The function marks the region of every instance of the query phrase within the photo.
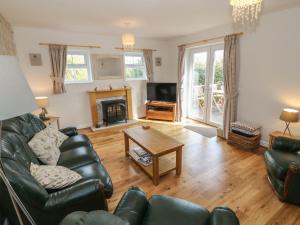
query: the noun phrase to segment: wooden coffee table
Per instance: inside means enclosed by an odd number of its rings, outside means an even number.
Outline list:
[[[159,131],[152,128],[146,129],[142,127],[135,127],[123,130],[124,134],[125,146],[125,155],[129,158],[129,149],[130,151],[129,140],[130,140],[152,155],[152,165],[145,166],[131,157],[136,164],[149,176],[152,178],[154,185],[159,185],[159,177],[168,173],[176,169],[176,175],[180,176],[182,165],[182,149],[184,145],[176,140],[164,134]],[[176,163],[166,157],[161,157],[173,152],[176,152]]]

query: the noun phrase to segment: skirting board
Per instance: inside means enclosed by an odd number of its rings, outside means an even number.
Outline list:
[[[109,126],[104,126],[104,125],[99,128],[94,127],[90,127],[93,132],[97,131],[104,130],[112,128],[125,126],[138,123],[138,121],[136,120],[128,120],[127,123],[123,123],[113,124]]]

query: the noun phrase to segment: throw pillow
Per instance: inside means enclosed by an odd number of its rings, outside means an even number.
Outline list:
[[[28,144],[39,160],[45,164],[50,165],[56,165],[60,156],[60,151],[56,144],[50,131],[49,128],[45,128],[45,129],[41,131],[34,135],[34,136],[28,143]]]
[[[46,189],[61,189],[69,186],[75,183],[81,179],[83,177],[76,172],[75,172],[65,167],[61,166],[36,165],[36,164],[31,163],[30,170],[32,176]]]
[[[51,125],[45,129],[48,129],[50,133],[50,134],[53,139],[53,142],[54,140],[56,146],[58,147],[56,148],[59,148],[63,142],[69,138],[69,137],[58,130],[57,127],[51,126]]]

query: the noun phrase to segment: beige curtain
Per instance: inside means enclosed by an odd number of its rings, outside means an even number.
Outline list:
[[[53,92],[54,94],[58,94],[65,93],[66,91],[64,83],[65,78],[65,74],[67,59],[67,46],[63,45],[49,45],[49,51],[51,64],[52,70],[52,74],[51,76],[53,84]]]
[[[185,64],[185,46],[179,46],[178,49],[178,74],[177,93],[177,121],[181,121],[182,119],[183,107],[182,109],[183,95],[183,86],[184,82]]]
[[[154,75],[153,68],[153,55],[152,57],[153,50],[149,49],[144,49],[143,52],[146,68],[147,72],[147,76],[148,82],[152,82],[153,80],[153,73]]]
[[[224,113],[223,126],[223,130],[224,138],[228,139],[228,135],[230,128],[230,124],[236,120],[237,116],[237,109],[238,91],[239,69],[239,39],[238,35],[229,35],[225,37],[224,56],[224,82],[225,104]]]

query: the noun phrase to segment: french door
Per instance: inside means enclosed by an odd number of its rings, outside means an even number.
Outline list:
[[[224,44],[220,44],[204,47],[190,48],[188,58],[188,99],[187,114],[189,118],[212,125],[219,126],[223,124],[224,100],[224,87],[223,64]]]

